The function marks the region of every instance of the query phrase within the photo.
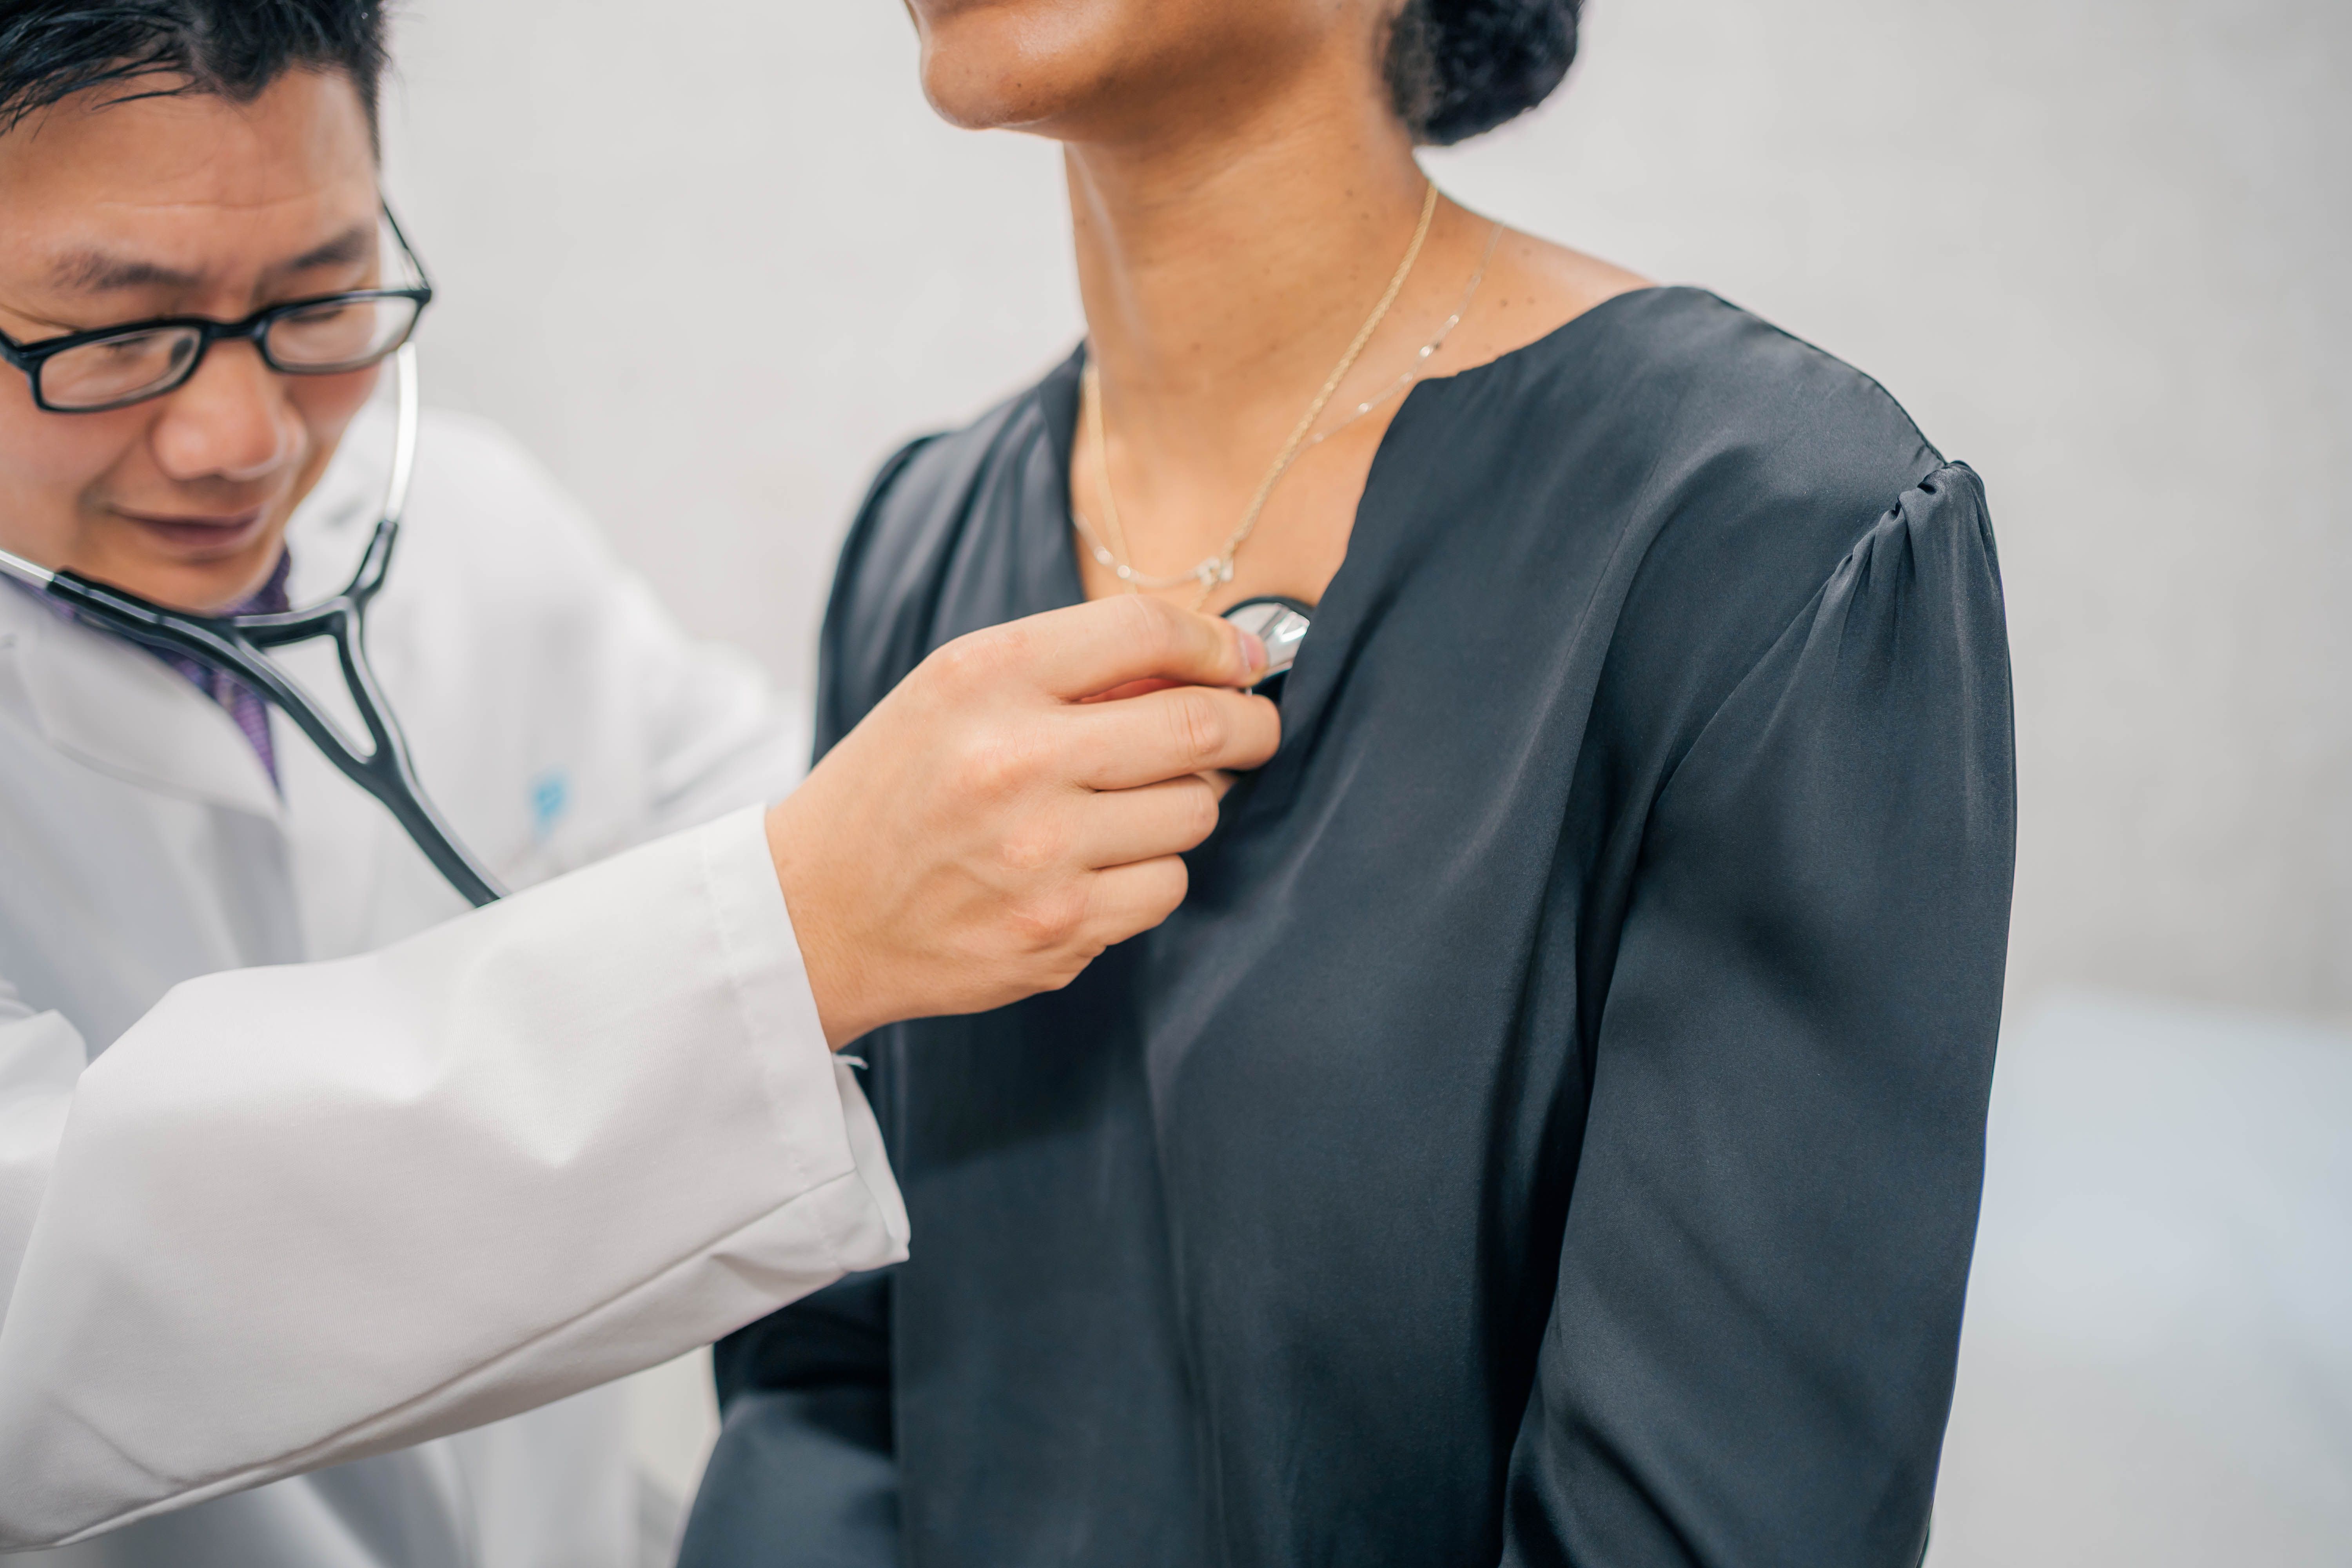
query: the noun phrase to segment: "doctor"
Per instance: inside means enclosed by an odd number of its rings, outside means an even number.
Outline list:
[[[869,1111],[836,1047],[888,1020],[988,1007],[1066,982],[1106,945],[1159,921],[1183,895],[1181,861],[1216,818],[1202,770],[1256,765],[1276,742],[1272,706],[1238,694],[1265,655],[1226,626],[1126,598],[965,638],[927,663],[792,795],[803,739],[743,661],[689,643],[543,475],[492,429],[441,418],[425,425],[407,531],[370,641],[429,789],[472,849],[521,894],[471,914],[385,815],[243,691],[77,623],[12,583],[0,595],[0,1552],[91,1537],[47,1561],[260,1568],[629,1563],[638,1549],[617,1405],[603,1384],[704,1342],[843,1274],[904,1256],[906,1222]],[[285,374],[286,343],[215,332],[139,401],[80,413],[41,346],[75,333],[185,317],[236,324],[275,306],[401,280],[379,217],[373,121],[383,25],[374,0],[0,0],[0,548],[191,610],[308,598],[341,584],[373,521],[384,434],[367,406],[377,373]],[[593,331],[697,307],[648,297]],[[1109,701],[1079,700],[1150,677],[1181,684]]]

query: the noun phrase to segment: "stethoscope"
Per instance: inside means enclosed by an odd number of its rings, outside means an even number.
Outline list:
[[[53,572],[0,549],[0,571],[68,606],[79,619],[132,641],[185,657],[247,685],[288,717],[347,778],[381,802],[448,883],[477,907],[498,900],[504,890],[459,842],[425,793],[365,650],[365,610],[385,580],[412,479],[419,415],[415,347],[407,344],[394,356],[396,419],[391,468],[378,523],[355,574],[342,592],[310,607],[280,613],[205,616],[175,611],[69,571]],[[332,640],[349,695],[367,733],[368,749],[362,752],[266,651],[323,638]],[[1224,617],[1260,636],[1268,654],[1267,670],[1252,690],[1276,699],[1311,621],[1311,607],[1289,597],[1262,596],[1234,605]]]
[[[1277,700],[1311,623],[1313,607],[1296,599],[1278,595],[1264,595],[1244,600],[1223,612],[1223,618],[1260,637],[1268,655],[1266,672],[1250,691]]]
[[[178,612],[68,571],[52,572],[0,549],[0,570],[70,608],[77,618],[130,640],[174,653],[247,684],[288,717],[346,777],[380,801],[452,887],[477,907],[498,900],[505,891],[457,840],[417,780],[402,734],[366,656],[365,609],[383,584],[405,506],[413,471],[419,415],[415,347],[408,344],[394,356],[396,420],[390,475],[374,533],[352,578],[343,591],[317,605],[283,613],[205,616]],[[368,749],[362,752],[266,651],[323,638],[333,641],[347,690],[367,735]]]

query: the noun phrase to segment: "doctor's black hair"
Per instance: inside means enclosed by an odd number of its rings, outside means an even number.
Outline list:
[[[114,100],[197,93],[249,102],[291,68],[340,71],[352,80],[373,135],[387,48],[384,0],[0,0],[0,133],[30,116],[89,89],[111,89]]]
[[[1384,68],[1395,108],[1419,143],[1446,145],[1482,133],[1538,105],[1558,87],[1576,56],[1581,0],[1406,0],[1391,26]]]

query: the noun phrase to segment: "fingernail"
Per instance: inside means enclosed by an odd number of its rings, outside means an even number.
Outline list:
[[[1266,667],[1268,658],[1264,641],[1255,634],[1239,629],[1240,645],[1247,671],[1254,675]]]

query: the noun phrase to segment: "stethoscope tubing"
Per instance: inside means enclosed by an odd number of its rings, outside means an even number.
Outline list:
[[[278,614],[204,616],[175,611],[69,571],[52,572],[0,549],[0,574],[12,575],[70,608],[79,618],[130,640],[185,657],[249,686],[287,717],[347,778],[383,805],[446,880],[477,908],[499,900],[504,891],[442,819],[417,777],[404,737],[366,654],[366,608],[385,582],[413,478],[420,412],[414,344],[403,346],[394,357],[396,422],[392,464],[377,526],[355,574],[341,592],[319,604]],[[367,750],[357,747],[265,650],[323,638],[332,641],[347,690],[367,732]],[[1255,689],[1276,697],[1313,608],[1288,597],[1263,596],[1229,608],[1228,616],[1258,608],[1279,612],[1282,647],[1276,668]]]
[[[352,578],[341,592],[319,604],[278,614],[204,616],[175,611],[69,571],[52,572],[0,550],[0,573],[13,575],[71,608],[77,617],[127,639],[180,655],[247,684],[279,710],[350,780],[383,805],[443,877],[477,908],[496,901],[504,891],[443,820],[418,780],[401,730],[368,658],[365,646],[366,607],[385,582],[412,480],[420,414],[414,345],[404,345],[394,357],[396,422],[392,466],[376,529]],[[322,638],[332,640],[347,690],[367,732],[368,749],[361,751],[265,650]]]

